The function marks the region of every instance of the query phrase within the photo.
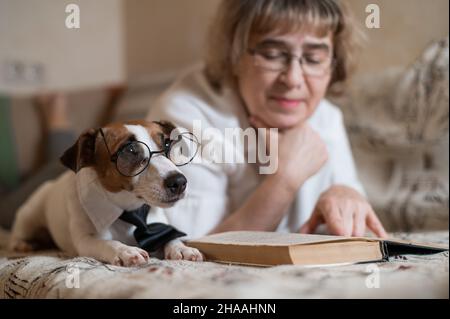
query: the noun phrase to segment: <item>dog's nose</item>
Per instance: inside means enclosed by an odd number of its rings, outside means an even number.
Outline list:
[[[187,182],[187,180],[184,175],[180,174],[179,172],[168,177],[164,180],[164,185],[169,191],[172,195],[179,195],[183,193],[186,188]]]

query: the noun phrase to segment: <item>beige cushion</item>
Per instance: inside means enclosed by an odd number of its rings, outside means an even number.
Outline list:
[[[343,109],[347,126],[360,176],[367,190],[369,198],[387,227],[392,230],[435,229],[448,229],[449,190],[448,181],[448,120],[449,52],[447,39],[431,44],[417,61],[406,70],[396,69],[385,70],[377,74],[368,74],[355,80],[348,95],[335,101]]]

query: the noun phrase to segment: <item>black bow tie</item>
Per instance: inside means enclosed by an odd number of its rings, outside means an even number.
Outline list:
[[[174,239],[179,237],[186,236],[186,234],[169,225],[162,223],[152,223],[147,225],[146,221],[150,206],[145,204],[138,209],[131,211],[124,211],[119,218],[120,219],[135,226],[134,236],[140,248],[144,249],[148,252],[154,252],[162,248],[165,244]]]

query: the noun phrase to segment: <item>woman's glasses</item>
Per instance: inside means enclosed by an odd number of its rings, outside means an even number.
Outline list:
[[[145,143],[141,141],[131,141],[125,144],[115,153],[111,155],[103,130],[99,129],[102,136],[109,155],[112,162],[114,162],[119,173],[127,177],[133,177],[142,173],[148,166],[153,155],[162,154],[168,158],[177,166],[183,166],[189,164],[197,154],[200,144],[194,134],[187,132],[177,133],[173,139],[166,139],[164,142],[163,149],[158,151],[151,151],[150,147]]]
[[[317,54],[298,56],[282,50],[273,48],[268,49],[266,48],[256,48],[254,49],[249,49],[248,53],[253,56],[255,66],[256,66],[269,71],[286,72],[290,67],[292,63],[292,60],[298,60],[305,75],[317,77],[323,76],[331,72],[334,66],[334,59],[328,54]]]

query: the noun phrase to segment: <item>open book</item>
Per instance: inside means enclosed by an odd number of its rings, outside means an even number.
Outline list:
[[[264,266],[270,266],[286,264],[307,265],[319,265],[381,261],[386,261],[391,256],[406,254],[431,254],[448,250],[447,246],[436,244],[415,243],[401,240],[360,237],[347,237],[268,232],[240,231],[235,231],[210,235],[199,239],[187,241],[187,245],[199,249],[205,256],[208,261]]]

